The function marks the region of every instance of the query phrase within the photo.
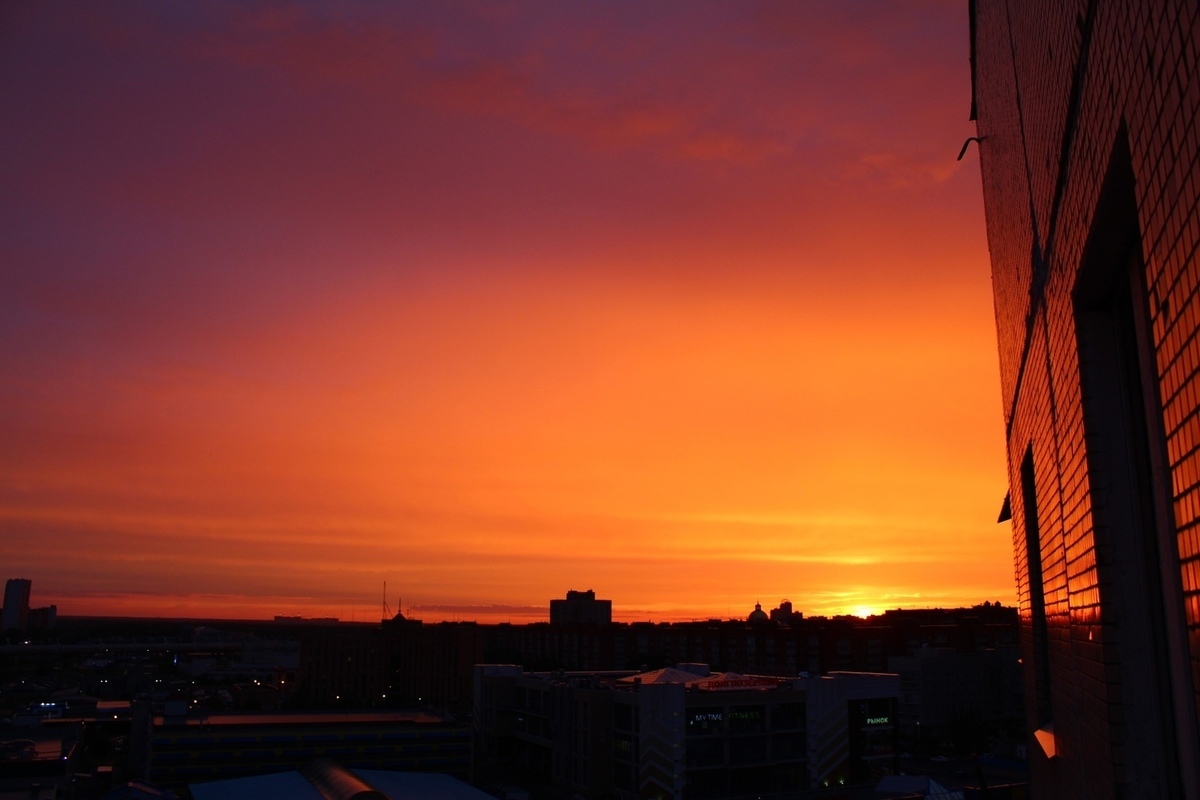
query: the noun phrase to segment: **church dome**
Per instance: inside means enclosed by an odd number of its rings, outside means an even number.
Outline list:
[[[748,621],[750,623],[759,623],[768,622],[769,620],[768,614],[762,610],[761,603],[756,603],[754,611],[749,614]]]

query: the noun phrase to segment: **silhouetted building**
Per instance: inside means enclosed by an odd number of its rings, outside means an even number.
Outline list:
[[[474,623],[440,623],[427,625],[398,615],[378,627],[330,625],[305,626],[300,637],[299,701],[317,707],[365,708],[380,707],[430,707],[460,711],[470,708],[473,666],[484,660],[484,631]]]
[[[785,677],[841,671],[888,672],[890,657],[912,655],[922,648],[946,648],[965,653],[1017,647],[1016,610],[989,603],[966,609],[893,610],[867,620],[851,617],[829,618],[792,615],[790,624],[769,620],[755,625],[741,619],[675,623],[619,623],[595,625],[428,623],[398,617],[377,628],[361,625],[306,626],[299,629],[299,690],[292,705],[320,707],[430,707],[465,712],[471,708],[473,666],[479,663],[522,663],[531,671],[649,670],[679,663],[707,663],[716,671]],[[1011,687],[1018,669],[1015,657],[1004,661],[1004,674],[987,676]],[[278,683],[271,673],[250,676]]]
[[[297,677],[300,683],[300,696],[303,701],[316,707],[339,706],[345,708],[364,708],[384,705],[391,685],[396,650],[393,639],[381,628],[326,626],[307,627],[300,639],[299,671]]]
[[[753,611],[748,615],[747,622],[753,625],[756,625],[771,622],[770,618],[767,613],[762,610],[761,603],[756,603]]]
[[[976,753],[1004,748],[996,746],[1022,741],[1025,720],[1018,665],[1019,655],[1016,647],[965,651],[943,647],[925,647],[917,650],[913,655],[888,657],[889,671],[900,675],[902,692],[898,709],[898,724],[903,737],[913,745],[934,749]]]
[[[794,611],[792,604],[789,600],[785,599],[781,601],[779,608],[772,609],[769,615],[771,621],[787,625],[800,622],[803,618],[803,613]]]
[[[583,592],[568,590],[565,599],[551,599],[550,604],[550,624],[556,626],[585,625],[609,625],[612,620],[612,600],[597,600],[593,589]]]
[[[15,578],[7,580],[5,590],[3,614],[3,627],[5,631],[25,631],[27,627],[31,592],[31,580]]]
[[[466,712],[470,707],[474,665],[484,660],[484,630],[474,622],[445,622],[428,625],[409,620],[392,626],[389,632],[394,648],[390,691],[405,705],[428,706]]]
[[[42,631],[54,629],[57,619],[57,606],[52,604],[51,606],[34,608],[29,609],[27,617],[27,629],[31,630]]]
[[[970,4],[973,94],[995,300],[1010,490],[1000,517],[1012,519],[1021,626],[1033,788],[1039,798],[1200,797],[1200,736],[1197,723],[1200,641],[1200,266],[1197,262],[1200,135],[1200,50],[1195,2],[1163,0],[1132,3],[977,0]]]

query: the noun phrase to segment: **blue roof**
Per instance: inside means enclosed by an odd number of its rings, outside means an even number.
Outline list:
[[[401,772],[359,769],[351,771],[344,768],[337,768],[358,777],[377,792],[390,800],[495,800],[491,796],[451,776],[438,773]],[[188,787],[194,800],[324,800],[324,796],[298,770],[262,775],[192,784]]]
[[[446,774],[435,773],[397,772],[360,769],[354,772],[387,796],[391,800],[495,800],[492,796],[464,782]]]
[[[309,783],[298,771],[285,772],[240,778],[221,780],[189,785],[189,789],[194,800],[325,800],[320,792]]]

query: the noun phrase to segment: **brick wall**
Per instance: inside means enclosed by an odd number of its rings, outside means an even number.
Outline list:
[[[1053,759],[1031,746],[1035,790],[1038,797],[1197,796],[1196,687],[1200,687],[1200,320],[1197,205],[1200,11],[1195,2],[1142,2],[978,0],[972,4],[975,102],[993,279],[1013,515],[1013,536],[1030,724],[1052,720],[1057,754]],[[1124,400],[1104,391],[1103,374],[1121,360],[1081,320],[1111,300],[1087,295],[1120,257],[1120,230],[1128,223],[1136,233],[1129,269],[1145,277],[1129,298],[1135,323],[1144,331],[1143,388],[1146,423],[1144,464],[1103,433]],[[1027,553],[1021,465],[1031,452],[1039,552]],[[1157,510],[1157,520],[1140,527],[1122,522],[1121,470],[1139,482],[1133,507]],[[1041,659],[1048,659],[1050,720],[1039,720],[1037,677]],[[1159,543],[1142,575],[1124,554],[1152,539]],[[1044,598],[1046,653],[1035,652],[1037,592]],[[1030,585],[1030,557],[1041,559],[1042,585]],[[1144,630],[1134,604],[1127,598],[1147,598]],[[1171,753],[1157,765],[1151,752],[1156,741]],[[1157,583],[1154,559],[1160,559],[1165,579]]]

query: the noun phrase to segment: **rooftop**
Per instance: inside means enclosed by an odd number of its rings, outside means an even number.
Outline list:
[[[324,725],[390,723],[403,723],[429,725],[451,723],[451,719],[429,711],[419,710],[389,710],[383,711],[280,713],[246,713],[212,714],[176,719],[165,720],[163,716],[155,716],[154,725],[223,726],[248,725]]]
[[[313,800],[325,800],[329,795],[352,800],[491,800],[491,796],[457,779],[445,774],[385,771],[362,769],[351,770],[333,762],[321,760],[309,765],[303,772],[291,771],[193,784],[188,787],[194,800]],[[325,786],[324,793],[318,786]]]

